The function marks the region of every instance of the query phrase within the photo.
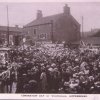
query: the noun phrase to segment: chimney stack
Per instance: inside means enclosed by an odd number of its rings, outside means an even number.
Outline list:
[[[39,10],[37,12],[37,19],[39,19],[43,17],[42,12],[43,11]]]
[[[14,26],[17,28],[19,28],[19,26],[17,25]]]
[[[66,3],[63,9],[64,14],[69,15],[70,13],[70,6],[69,8],[67,4]]]

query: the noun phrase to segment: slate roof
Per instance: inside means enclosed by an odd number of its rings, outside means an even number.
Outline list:
[[[43,23],[48,23],[52,20],[56,20],[55,21],[61,16],[63,15],[61,14],[58,14],[54,15],[43,17],[39,19],[36,19],[24,26],[27,27],[25,26],[30,26],[37,25]]]
[[[45,23],[50,23],[52,19],[54,21],[55,21],[62,17],[63,15],[64,17],[64,13],[59,13],[61,14],[57,14],[49,16],[43,17],[39,19],[36,19],[24,26],[24,27],[37,25]],[[74,22],[75,23],[77,23],[75,24],[79,26],[80,25],[74,17],[70,14],[70,15],[66,17],[67,18],[65,19],[70,18],[70,20]]]

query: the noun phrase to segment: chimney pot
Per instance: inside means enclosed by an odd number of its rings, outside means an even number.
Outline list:
[[[66,3],[63,9],[64,10],[64,14],[65,14],[69,15],[70,13],[70,6],[69,8],[67,4]]]

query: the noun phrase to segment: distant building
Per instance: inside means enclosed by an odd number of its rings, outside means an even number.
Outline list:
[[[91,31],[87,32],[86,31],[84,35],[85,37],[80,40],[82,41],[86,44],[99,45],[100,47],[100,29],[92,29]],[[73,43],[75,44],[80,44],[80,41],[76,41],[76,42]]]
[[[9,44],[10,45],[16,45],[16,46],[20,45],[21,40],[22,42],[23,34],[22,35],[23,31],[21,27],[20,29],[17,25],[14,27],[9,27],[9,29],[8,31],[8,27],[6,26],[0,26],[0,45],[5,45],[5,44],[7,41],[7,35],[9,31]]]
[[[92,29],[89,31],[84,32],[84,37],[81,38],[84,38],[94,36],[96,34],[100,31],[100,29]]]
[[[33,39],[31,40],[38,41],[56,41],[63,42],[61,41],[72,42],[80,39],[80,25],[72,15],[71,16],[70,9],[67,4],[66,4],[63,9],[63,13],[58,14],[45,17],[44,18],[41,10],[38,10],[37,13],[37,18],[23,27],[23,28],[26,33],[28,37],[29,36]]]

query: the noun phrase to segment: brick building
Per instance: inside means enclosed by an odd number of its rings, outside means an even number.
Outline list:
[[[72,42],[80,39],[80,25],[72,15],[71,16],[70,9],[67,4],[66,4],[63,9],[63,13],[58,14],[49,16],[43,17],[42,11],[40,10],[37,11],[37,18],[23,27],[24,30],[28,36],[30,36],[32,40],[37,41],[58,41],[62,42],[60,41]]]
[[[0,45],[5,45],[7,40],[7,35],[9,31],[9,44],[10,45],[16,45],[16,46],[20,45],[21,40],[22,42],[23,34],[22,35],[23,31],[21,27],[20,29],[17,25],[14,27],[9,27],[9,29],[8,31],[8,27],[6,26],[0,26]]]

